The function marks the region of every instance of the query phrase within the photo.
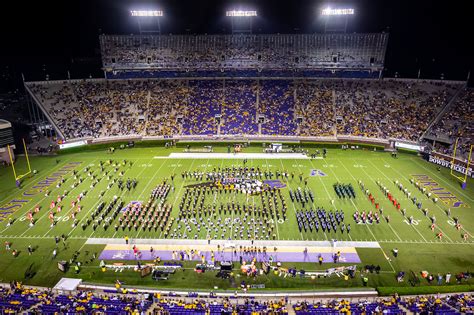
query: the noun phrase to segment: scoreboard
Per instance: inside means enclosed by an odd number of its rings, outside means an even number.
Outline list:
[[[11,123],[5,120],[0,119],[0,148],[4,148],[8,145],[12,145],[14,144],[13,133]]]
[[[9,145],[10,146],[12,150],[15,149],[14,142],[12,127],[11,123],[5,120],[0,119],[0,161],[4,161],[5,162],[10,163],[10,156],[8,153],[7,146]],[[14,159],[13,155],[13,151],[12,154],[12,158]]]

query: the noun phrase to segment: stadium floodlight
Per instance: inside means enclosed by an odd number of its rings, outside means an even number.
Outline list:
[[[355,8],[333,8],[329,7],[322,8],[321,13],[324,23],[324,33],[333,32],[339,33],[340,32],[346,33],[347,29],[347,26],[349,18],[355,15]]]
[[[329,7],[322,9],[322,15],[327,16],[349,15],[354,15],[355,13],[355,12],[353,8],[340,8],[334,9]]]
[[[231,11],[226,11],[226,16],[231,17],[256,17],[257,15],[257,11],[253,10],[248,10],[250,11],[244,10],[229,10]]]
[[[160,18],[164,15],[162,10],[130,10],[131,16],[137,21],[140,34],[161,34]]]
[[[130,10],[131,16],[138,17],[162,17],[163,15],[163,11],[159,10]]]
[[[230,18],[231,22],[232,34],[242,33],[252,33],[252,19],[257,17],[257,10],[248,10],[236,9],[226,11],[226,16]]]

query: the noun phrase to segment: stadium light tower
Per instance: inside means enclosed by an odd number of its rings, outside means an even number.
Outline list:
[[[149,34],[161,34],[160,19],[163,15],[163,11],[159,10],[131,10],[130,12],[131,16],[137,20],[139,29],[140,35]]]
[[[241,33],[252,33],[252,19],[257,16],[257,10],[230,10],[226,12],[226,16],[230,18],[231,22],[232,34]]]
[[[326,33],[337,32],[341,32],[346,33],[349,18],[353,16],[355,12],[354,8],[334,8],[330,6],[326,6],[321,11],[321,15],[324,20],[324,32]]]

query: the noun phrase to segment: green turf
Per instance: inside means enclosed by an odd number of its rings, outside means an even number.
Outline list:
[[[362,261],[361,267],[367,264],[381,265],[382,273],[369,275],[369,285],[376,287],[410,286],[407,282],[396,283],[395,272],[402,270],[406,272],[426,270],[433,273],[456,273],[472,269],[474,258],[472,234],[466,242],[462,238],[462,234],[472,232],[473,224],[474,189],[472,179],[468,183],[467,189],[463,190],[446,168],[440,170],[413,154],[400,154],[396,160],[387,153],[369,150],[343,151],[335,148],[329,150],[325,160],[250,160],[248,165],[271,170],[286,170],[297,175],[286,183],[292,190],[305,185],[298,180],[298,173],[308,178],[308,186],[315,194],[315,204],[328,210],[341,209],[346,213],[345,222],[351,224],[351,234],[336,232],[300,233],[296,225],[295,211],[300,209],[299,205],[291,203],[287,187],[282,191],[288,205],[287,220],[276,228],[277,240],[328,240],[379,241],[383,249],[357,249]],[[89,225],[84,232],[80,227],[72,228],[72,220],[67,218],[70,213],[70,202],[82,191],[87,190],[87,194],[81,203],[83,208],[76,218],[83,223],[101,201],[110,202],[115,194],[126,202],[137,200],[145,201],[154,187],[175,172],[174,189],[168,197],[167,202],[174,204],[172,215],[176,217],[185,185],[192,184],[192,180],[183,181],[180,175],[182,171],[209,170],[213,168],[242,164],[241,160],[189,159],[154,159],[153,156],[166,156],[172,152],[182,152],[183,148],[167,149],[155,146],[121,150],[109,155],[103,148],[82,152],[73,152],[52,157],[31,157],[31,165],[39,173],[25,178],[20,189],[16,189],[11,168],[0,169],[0,208],[13,207],[15,222],[8,228],[6,220],[0,223],[0,240],[13,242],[12,247],[20,251],[19,257],[15,258],[2,247],[0,251],[0,277],[2,281],[21,280],[31,284],[51,286],[64,275],[56,269],[56,260],[51,259],[55,235],[68,234],[67,249],[60,248],[58,259],[69,259],[75,250],[80,250],[79,261],[88,262],[93,252],[99,253],[103,246],[92,246],[84,244],[88,237],[143,238],[163,238],[163,233],[145,230],[119,231],[110,228],[106,231],[100,227],[95,231]],[[452,216],[458,216],[463,227],[461,231],[456,230],[445,213],[448,207],[440,201],[436,204],[416,189],[409,181],[412,174],[426,174],[463,201],[465,207],[451,208]],[[268,289],[302,289],[358,287],[362,285],[359,275],[349,282],[337,277],[325,279],[284,279],[273,275],[258,277],[255,283],[264,283]],[[199,275],[189,269],[158,285],[165,288],[179,288],[208,289],[217,286],[223,289],[231,288],[228,281],[217,280],[214,273]],[[133,161],[133,166],[120,166],[120,171],[125,171],[124,178],[137,178],[139,184],[135,190],[120,192],[115,184],[110,190],[106,190],[109,181],[101,175],[97,164],[108,159],[120,162],[124,159]],[[135,272],[116,273],[109,271],[103,274],[98,267],[98,260],[87,263],[78,276],[89,282],[112,283],[119,277],[127,283],[135,285],[157,285],[150,278],[141,279]],[[32,193],[32,187],[51,174],[71,162],[82,162],[76,168],[84,181],[72,190],[70,186],[74,181],[71,173],[64,176],[66,182],[58,189],[54,183],[50,188],[50,195],[45,197],[44,192],[25,197],[24,193]],[[390,224],[383,220],[380,224],[356,225],[351,215],[356,211],[370,211],[374,208],[357,184],[360,179],[391,218]],[[429,227],[431,222],[394,184],[395,179],[399,181],[423,202],[423,208],[429,208],[429,216],[436,215],[438,228],[444,233],[443,239],[439,241]],[[48,218],[49,204],[58,194],[62,194],[65,189],[69,190],[57,225],[51,228]],[[387,187],[418,224],[409,226],[402,215],[387,199],[377,185],[377,180]],[[354,200],[338,199],[332,186],[337,182],[353,185],[357,195]],[[37,221],[31,229],[24,218],[38,204],[43,208],[35,217]],[[101,179],[97,186],[89,188],[91,181],[83,171],[88,165]],[[217,204],[231,200],[245,202],[245,196],[230,194],[217,196]],[[319,169],[327,174],[323,177],[309,177],[310,169]],[[286,264],[309,270],[319,270],[319,266],[303,264]],[[20,156],[16,166],[19,172],[26,170],[24,158]],[[245,149],[246,152],[261,152],[262,145],[257,144]],[[28,255],[26,247],[30,245],[38,247],[33,255]],[[394,258],[390,251],[396,247],[400,250],[399,258]],[[36,274],[25,280],[25,273],[29,268]],[[259,196],[249,198],[248,203],[259,203]],[[227,152],[227,146],[216,147],[217,152]],[[206,238],[202,230],[198,238]],[[66,276],[74,276],[73,271],[69,271]],[[106,191],[102,198],[99,194],[102,190]],[[214,202],[211,197],[205,204]],[[111,176],[118,179],[118,173]],[[229,230],[224,237],[231,235]],[[332,266],[325,263],[324,268]]]

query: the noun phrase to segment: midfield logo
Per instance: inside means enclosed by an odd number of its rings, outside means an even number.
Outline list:
[[[128,209],[139,208],[141,207],[142,201],[131,201],[128,205],[123,208],[122,208],[121,212],[124,212]]]
[[[310,176],[314,177],[316,176],[325,177],[328,175],[322,171],[318,169],[312,169],[310,173]]]
[[[235,178],[229,178],[222,181],[215,181],[217,182],[210,181],[202,183],[188,185],[184,186],[189,188],[210,187],[215,187],[222,188],[226,190],[240,190],[251,191],[254,193],[259,193],[266,190],[273,189],[279,189],[286,188],[286,184],[279,179],[267,180],[260,181],[255,179],[251,180],[242,180]]]

